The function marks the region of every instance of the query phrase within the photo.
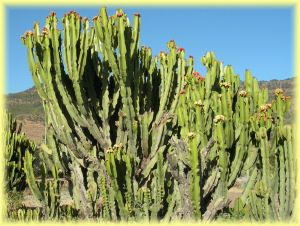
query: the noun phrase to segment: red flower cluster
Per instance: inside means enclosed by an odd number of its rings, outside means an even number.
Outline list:
[[[116,15],[118,17],[122,17],[124,14],[121,12],[117,12]]]
[[[25,32],[24,35],[25,36],[29,35],[33,35],[33,32],[30,30],[29,30]]]
[[[44,35],[48,34],[48,29],[45,27],[42,28],[42,34],[41,32],[40,37],[44,36]]]
[[[64,16],[71,15],[69,14],[73,14],[77,17],[76,18],[82,19],[82,16],[81,18],[80,14],[73,10],[69,10],[71,11],[69,13],[65,13]]]
[[[171,41],[166,42],[168,48],[171,48],[176,50],[177,49],[177,45],[176,47],[174,40],[169,40]]]
[[[136,12],[135,11],[134,16],[136,16],[140,17],[141,16],[140,13]]]
[[[291,96],[288,96],[282,95],[281,99],[283,100],[290,99],[291,99]]]
[[[24,32],[24,34],[19,37],[22,39],[24,39],[26,36],[33,35],[33,32],[31,30],[27,30],[29,31]]]
[[[181,47],[180,47],[176,50],[181,51],[185,51],[185,49]]]
[[[185,94],[187,92],[185,90],[181,90],[180,93],[181,94]]]
[[[202,81],[206,78],[205,77],[200,75],[200,73],[198,72],[193,72],[192,76],[193,74],[193,78],[194,77]]]

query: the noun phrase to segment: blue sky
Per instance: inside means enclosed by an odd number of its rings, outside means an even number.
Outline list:
[[[131,20],[134,12],[139,12],[141,16],[141,45],[151,46],[154,55],[158,55],[160,50],[167,50],[166,43],[173,38],[178,46],[185,48],[187,58],[190,54],[194,56],[196,70],[205,76],[205,69],[199,60],[207,51],[213,51],[216,55],[217,59],[225,63],[223,65],[232,64],[236,74],[240,74],[243,80],[245,69],[250,69],[253,75],[260,80],[283,79],[295,76],[293,59],[294,53],[294,12],[292,7],[208,7],[194,6],[181,7],[120,6],[127,14]],[[43,27],[46,16],[52,11],[56,11],[58,18],[62,18],[64,13],[72,9],[78,12],[82,16],[87,16],[90,20],[97,14],[101,5],[85,7],[74,7],[70,6],[62,7],[47,6],[37,7],[6,7],[6,14],[6,65],[6,80],[5,93],[13,93],[22,91],[32,87],[33,85],[27,62],[25,46],[20,42],[20,36],[27,30],[31,30],[34,22],[39,21]],[[108,6],[109,15],[115,13],[117,6]]]

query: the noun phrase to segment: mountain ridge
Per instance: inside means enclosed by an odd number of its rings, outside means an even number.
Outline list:
[[[17,119],[19,123],[22,122],[23,126],[23,132],[30,138],[35,141],[40,142],[42,141],[44,133],[44,114],[42,102],[41,98],[39,96],[35,87],[33,87],[17,93],[7,94],[5,96],[6,104],[6,109]],[[285,123],[289,124],[293,123],[295,114],[294,109],[295,101],[293,97],[295,96],[294,91],[294,83],[295,77],[282,80],[273,79],[268,81],[263,80],[259,81],[259,87],[262,88],[266,87],[269,91],[269,103],[273,98],[275,89],[279,88],[283,89],[286,96],[292,96],[292,101],[290,110],[286,113],[285,118]],[[241,85],[243,86],[243,81],[241,81]]]

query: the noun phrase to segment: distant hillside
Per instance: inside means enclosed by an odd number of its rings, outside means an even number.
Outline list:
[[[295,88],[294,83],[295,85],[295,79],[293,78],[287,78],[289,79],[281,80],[259,81],[259,87],[262,88],[266,87],[269,91],[269,101],[270,103],[273,98],[274,100],[274,91],[276,88],[280,88],[283,89],[285,97],[286,96],[292,96],[290,109],[285,115],[285,123],[290,124],[294,122],[295,116]]]
[[[44,120],[44,113],[41,99],[39,96],[35,87],[33,87],[29,89],[22,92],[11,94],[6,95],[6,107],[10,113],[11,112],[18,120],[28,120],[36,122],[43,122]]]
[[[267,87],[269,90],[269,95],[271,91],[272,93],[273,96],[273,93],[276,88],[280,88],[284,90],[286,96],[293,96],[294,94],[294,87],[295,79],[293,78],[287,78],[289,79],[281,80],[277,80],[263,81],[259,81],[259,84],[260,88]]]
[[[284,95],[287,96],[292,96],[290,109],[285,115],[285,123],[290,124],[294,122],[295,116],[294,118],[295,100],[294,85],[295,79],[293,78],[287,78],[289,79],[280,80],[272,79],[274,80],[267,81],[261,80],[263,81],[258,81],[259,85],[259,88],[268,88],[268,92],[269,98],[268,103],[272,103],[271,102],[274,98],[274,91],[276,88],[280,88],[284,91]],[[244,85],[243,81],[241,81],[240,90],[244,88],[243,84]]]
[[[39,143],[42,141],[45,132],[44,127],[44,112],[41,99],[39,96],[35,87],[29,89],[22,92],[11,94],[6,95],[6,107],[9,112],[16,118],[18,123],[22,122],[22,131],[31,139]]]
[[[30,138],[37,141],[41,141],[44,133],[44,114],[41,100],[37,93],[36,87],[35,89],[34,87],[19,93],[11,94],[6,95],[6,106],[9,112],[11,112],[18,120],[22,121],[23,125],[24,131]],[[294,78],[291,78],[283,80],[259,81],[259,88],[267,87],[269,90],[269,103],[274,97],[274,90],[277,88],[283,88],[285,96],[290,96],[294,97]],[[294,120],[294,109],[295,101],[293,97],[290,111],[286,115],[285,122],[291,124]]]

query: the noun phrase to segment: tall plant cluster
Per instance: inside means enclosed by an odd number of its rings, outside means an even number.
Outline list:
[[[4,140],[5,144],[4,161],[5,169],[6,169],[4,177],[5,184],[4,187],[6,191],[21,191],[25,189],[26,185],[26,177],[25,173],[23,169],[24,167],[24,163],[23,159],[26,152],[33,154],[36,149],[36,145],[26,137],[24,133],[21,133],[22,125],[17,126],[17,122],[10,113],[4,112],[3,117],[4,115]]]
[[[248,218],[259,220],[285,220],[292,216],[295,198],[295,155],[293,151],[293,129],[291,125],[283,125],[283,114],[288,111],[290,104],[290,97],[284,95],[282,89],[276,89],[274,93],[275,97],[271,104],[267,104],[268,98],[268,92],[267,88],[259,89],[257,80],[252,76],[250,71],[246,70],[245,74],[244,89],[240,89],[239,76],[234,75],[233,67],[229,66],[223,68],[221,62],[217,61],[213,53],[208,53],[200,59],[202,63],[207,69],[207,77],[202,77],[196,72],[189,74],[185,77],[185,87],[181,92],[177,112],[181,140],[185,139],[185,146],[180,145],[179,141],[175,142],[175,152],[170,155],[177,155],[172,159],[176,159],[174,167],[179,169],[181,160],[184,163],[189,156],[190,164],[181,165],[180,172],[186,172],[190,166],[189,182],[191,203],[196,207],[195,212],[200,218],[207,217],[206,212],[202,216],[201,208],[206,208],[208,200],[212,200],[211,206],[218,202],[217,210],[224,208],[228,199],[228,191],[234,184],[237,178],[248,173],[249,179],[240,199]],[[186,181],[182,181],[181,187],[187,186]]]
[[[245,76],[245,88],[241,90],[239,75],[235,75],[232,66],[224,67],[210,51],[200,60],[207,69],[205,78],[195,71],[193,57],[185,58],[185,50],[177,46],[173,40],[167,43],[168,52],[162,52],[157,56],[152,56],[151,48],[140,46],[140,14],[135,13],[131,24],[126,14],[119,8],[113,16],[108,16],[106,8],[102,7],[98,15],[93,18],[93,25],[73,10],[62,17],[63,30],[57,29],[58,20],[54,12],[50,13],[43,28],[35,22],[33,31],[27,31],[21,39],[27,49],[27,55],[32,78],[43,101],[47,128],[45,144],[41,145],[40,156],[43,161],[42,179],[38,180],[32,168],[32,153],[27,151],[24,158],[24,169],[30,189],[41,204],[41,211],[50,219],[61,219],[62,214],[67,217],[96,218],[102,221],[131,220],[161,221],[180,220],[213,220],[229,205],[228,191],[242,174],[249,173],[249,179],[240,200],[239,208],[247,213],[248,219],[265,220],[288,220],[293,213],[295,193],[295,160],[293,150],[293,132],[291,126],[283,124],[283,115],[289,109],[290,99],[279,89],[275,90],[276,99],[269,105],[267,89],[259,89],[257,81],[247,69]],[[74,204],[68,209],[60,207],[61,179],[66,178]],[[23,218],[27,214],[26,210],[21,210]],[[47,177],[48,173],[52,175],[51,181]]]
[[[6,208],[9,217],[10,213],[14,211],[22,205],[20,201],[22,194],[26,187],[26,175],[23,169],[24,167],[24,157],[26,152],[34,154],[36,150],[36,145],[26,137],[24,133],[21,134],[22,124],[17,125],[17,121],[13,118],[11,114],[6,111],[2,112],[4,129],[0,131],[3,138],[4,142],[3,146],[4,152],[2,152],[2,156],[4,160],[3,163],[5,171],[4,172],[4,184],[2,184],[4,191],[4,196],[6,203]]]

